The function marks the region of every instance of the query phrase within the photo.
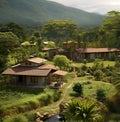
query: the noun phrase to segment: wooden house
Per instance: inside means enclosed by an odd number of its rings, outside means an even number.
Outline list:
[[[45,64],[45,59],[34,57],[36,58],[32,58],[25,60],[27,61],[21,62],[21,63],[11,67],[5,70],[2,74],[7,75],[12,75],[12,85],[19,86],[26,86],[28,87],[41,88],[39,87],[43,88],[51,84],[52,84],[53,80],[52,79],[53,72],[54,74],[57,70],[58,72],[58,68],[53,65],[49,64]]]
[[[120,50],[116,48],[78,48],[77,50],[76,48],[77,54],[78,61],[79,60],[84,60],[82,59],[92,60],[97,58],[104,59],[112,59],[114,55],[116,57],[120,54]]]

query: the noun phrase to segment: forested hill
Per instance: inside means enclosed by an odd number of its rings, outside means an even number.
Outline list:
[[[81,10],[69,7],[67,7],[63,5],[53,2],[44,0],[0,0],[0,24],[1,24],[13,21],[18,23],[25,24],[29,24],[27,25],[34,24],[42,24],[52,19],[69,19],[75,21],[79,26],[84,27],[97,26],[101,24],[104,17],[104,16],[97,14],[93,13],[89,13]]]

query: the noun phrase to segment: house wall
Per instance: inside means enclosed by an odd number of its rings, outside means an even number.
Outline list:
[[[31,85],[44,86],[46,85],[45,77],[41,77],[31,76],[26,76],[26,85]]]

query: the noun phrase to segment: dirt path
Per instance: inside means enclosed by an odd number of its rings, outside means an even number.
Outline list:
[[[65,84],[64,85],[66,86],[62,86],[65,88],[61,88],[62,92],[62,95],[59,101],[56,102],[48,105],[49,106],[45,106],[41,108],[36,109],[35,111],[40,111],[41,114],[44,112],[42,111],[47,112],[49,111],[49,113],[58,114],[59,112],[59,104],[65,100],[68,95],[68,93],[73,84],[75,80],[75,78],[69,82]],[[67,85],[68,83],[68,87]]]

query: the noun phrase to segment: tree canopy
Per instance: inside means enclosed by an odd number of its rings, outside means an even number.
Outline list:
[[[64,70],[68,70],[70,66],[70,61],[66,56],[62,55],[56,55],[53,60],[53,61],[55,65],[56,67],[57,65],[60,69]]]
[[[13,49],[13,48],[17,47],[19,43],[19,39],[16,35],[11,32],[0,32],[0,53],[3,54],[8,54],[10,50],[11,52]]]
[[[2,32],[12,32],[21,39],[22,39],[22,40],[26,38],[26,33],[24,28],[20,25],[14,22],[11,22],[1,27],[0,30]]]
[[[102,28],[105,32],[106,34],[107,40],[106,40],[108,44],[108,46],[112,47],[115,46],[113,47],[118,47],[119,49],[120,45],[120,12],[118,11],[110,11],[109,13],[108,11],[108,16],[107,17],[104,21],[102,27]]]
[[[46,24],[44,25],[41,31],[42,36],[46,38],[53,39],[56,41],[60,41],[65,40],[69,38],[73,38],[75,33],[76,33],[77,27],[77,26],[73,21],[69,20],[53,20],[51,21],[50,21]]]

